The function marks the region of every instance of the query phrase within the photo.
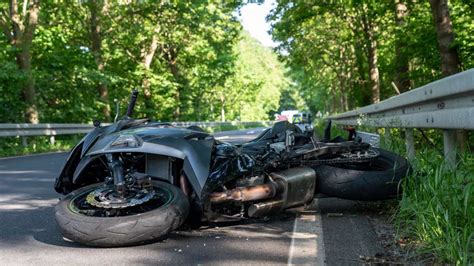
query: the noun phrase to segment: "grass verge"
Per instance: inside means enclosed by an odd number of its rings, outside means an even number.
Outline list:
[[[443,262],[461,265],[467,265],[473,263],[474,245],[474,158],[473,154],[462,156],[455,171],[449,168],[438,153],[431,150],[426,149],[417,153],[416,167],[412,174],[402,182],[403,194],[395,220],[398,226],[400,235],[411,240],[412,245],[422,253],[430,253],[435,254],[437,258]]]
[[[437,262],[461,265],[468,265],[474,263],[474,155],[469,152],[459,155],[459,161],[456,168],[452,169],[445,163],[442,150],[442,133],[437,130],[416,130],[415,135],[416,160],[410,162],[413,168],[411,174],[403,180],[401,186],[403,193],[399,202],[394,221],[398,231],[398,237],[407,245],[406,250],[413,250],[424,257],[428,254],[432,254]],[[382,133],[381,143],[385,148],[403,155],[406,151],[403,130],[392,129],[387,139]]]

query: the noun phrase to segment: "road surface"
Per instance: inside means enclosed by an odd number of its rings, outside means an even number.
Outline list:
[[[82,265],[101,264],[105,265],[196,264],[322,264],[333,265],[358,263],[359,256],[372,256],[383,251],[377,242],[376,236],[368,219],[365,215],[364,205],[356,202],[333,199],[317,199],[305,209],[292,210],[274,217],[231,224],[209,225],[196,230],[182,229],[173,233],[165,241],[142,246],[121,248],[89,248],[64,240],[56,228],[53,213],[54,206],[58,201],[59,195],[53,189],[54,181],[66,156],[66,152],[45,154],[0,159],[0,265]],[[262,129],[241,131],[233,131],[215,134],[222,141],[237,142],[255,137]],[[333,213],[344,214],[334,216]]]

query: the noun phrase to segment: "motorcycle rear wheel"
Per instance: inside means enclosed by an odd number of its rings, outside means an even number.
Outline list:
[[[147,243],[162,239],[170,232],[176,229],[183,223],[187,216],[189,211],[189,203],[187,198],[180,189],[170,184],[159,181],[152,181],[154,187],[160,196],[156,201],[148,203],[147,208],[140,207],[139,211],[136,210],[137,206],[127,208],[135,208],[134,211],[129,212],[124,208],[124,215],[117,214],[112,217],[107,217],[107,212],[98,216],[88,215],[88,211],[83,211],[84,200],[90,192],[102,186],[103,183],[94,184],[79,189],[72,192],[62,199],[55,207],[55,216],[57,224],[63,236],[68,239],[88,246],[105,247],[114,247],[138,245]]]
[[[372,161],[365,163],[342,164],[332,165],[322,165],[314,167],[317,174],[317,183],[316,188],[318,192],[328,196],[341,198],[345,199],[367,201],[382,200],[393,198],[401,193],[400,181],[407,175],[410,169],[409,165],[406,159],[394,153],[379,148],[380,155]]]

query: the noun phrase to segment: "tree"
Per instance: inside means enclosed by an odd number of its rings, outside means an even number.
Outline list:
[[[430,0],[430,4],[436,28],[438,42],[439,52],[441,59],[441,69],[443,76],[448,76],[459,72],[460,61],[457,50],[454,44],[454,34],[451,19],[449,13],[448,0]]]
[[[366,41],[366,50],[369,67],[369,77],[371,84],[372,99],[372,103],[376,103],[380,101],[380,79],[378,63],[378,48],[377,35],[378,27],[375,23],[375,12],[373,12],[373,8],[369,9],[368,5],[365,3],[361,3],[363,4],[355,9],[359,11],[358,13],[362,22],[362,28]]]
[[[409,59],[407,53],[407,38],[409,37],[404,34],[407,24],[407,17],[409,13],[407,4],[401,0],[395,0],[395,20],[397,29],[396,34],[397,34],[396,39],[395,65],[396,71],[395,78],[395,82],[397,89],[397,93],[402,93],[408,91],[410,87],[409,70]]]
[[[15,48],[15,56],[18,67],[24,75],[25,79],[22,91],[22,98],[26,104],[26,108],[24,112],[25,121],[29,123],[39,123],[39,117],[36,99],[35,84],[35,79],[32,72],[31,55],[31,47],[37,25],[38,25],[38,18],[40,10],[40,4],[39,0],[25,0],[21,6],[16,0],[9,0],[9,10],[7,11],[5,7],[0,9],[0,25],[7,40],[11,46]]]
[[[104,75],[105,67],[102,44],[104,36],[104,26],[102,20],[107,18],[109,10],[109,5],[108,0],[91,0],[86,2],[87,7],[89,12],[89,24],[90,44],[89,46],[94,58],[97,69],[100,75]],[[99,80],[97,86],[98,93],[99,97],[102,107],[102,113],[104,117],[106,122],[110,122],[111,118],[109,100],[109,91],[107,85],[103,80]]]

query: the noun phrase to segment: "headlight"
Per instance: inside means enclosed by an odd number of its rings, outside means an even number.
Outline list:
[[[139,147],[141,144],[137,137],[133,135],[120,135],[116,140],[111,143],[110,147],[117,148],[121,148],[126,147],[130,148]]]

